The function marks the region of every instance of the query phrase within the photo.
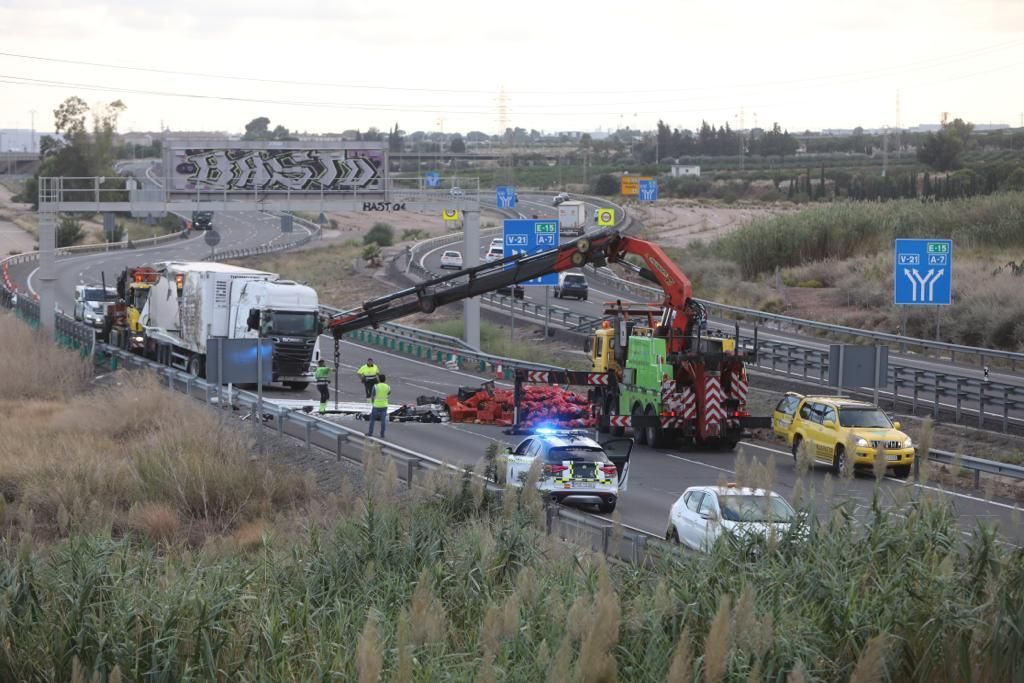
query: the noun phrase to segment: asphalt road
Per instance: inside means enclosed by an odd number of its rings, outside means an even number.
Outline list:
[[[628,492],[623,495],[617,511],[625,525],[660,535],[664,532],[670,506],[685,487],[732,479],[735,453],[709,452],[671,452],[638,446],[633,455]],[[369,355],[375,358],[389,377],[395,402],[411,402],[421,395],[445,396],[456,391],[459,385],[478,386],[482,378],[345,341],[340,344],[340,402],[365,400],[354,371]],[[388,427],[388,440],[435,458],[462,465],[477,463],[491,440],[512,446],[518,438],[504,435],[499,428],[479,425],[392,424]],[[109,252],[57,259],[60,305],[69,309],[74,284],[96,280],[101,271],[111,275],[127,265],[171,259],[196,258],[209,250],[200,239],[193,238],[182,242],[145,250]],[[886,478],[878,485],[878,494],[883,504],[913,492],[944,497],[956,507],[963,533],[968,536],[980,521],[997,523],[1005,540],[1016,544],[1024,544],[1024,531],[1015,517],[1014,506],[1004,502],[988,501],[968,493],[949,492],[918,486],[912,492],[904,482]],[[849,498],[853,500],[859,514],[867,514],[875,489],[875,479],[862,477],[826,484],[824,470],[817,469],[807,474],[802,486],[806,496],[813,493],[817,511],[827,515],[833,506]],[[276,218],[255,214],[216,215],[214,223],[223,236],[223,249],[258,245],[280,237],[279,224]],[[775,490],[791,498],[797,479],[791,457],[774,442],[743,444],[746,453],[764,461],[775,459]],[[267,389],[266,398],[312,398],[316,391],[296,392]],[[11,274],[22,283],[28,281],[33,266]],[[333,340],[325,339],[328,350]]]

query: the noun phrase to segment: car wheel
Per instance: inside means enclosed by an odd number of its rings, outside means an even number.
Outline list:
[[[588,295],[584,295],[582,298],[583,301],[587,301],[588,299]]]
[[[309,383],[307,382],[286,382],[285,384],[289,390],[294,391],[303,391],[308,387]]]
[[[612,513],[615,509],[618,501],[613,501],[609,503],[600,503],[598,507],[600,513]]]
[[[634,423],[633,432],[639,445],[647,445],[646,436],[646,430],[635,426],[635,425],[643,415],[643,410],[639,403],[634,405],[631,412],[632,422]]]
[[[901,466],[897,466],[893,468],[894,475],[900,479],[905,479],[909,477],[911,470],[911,465],[903,465]]]
[[[793,439],[792,445],[791,449],[794,461],[798,461],[798,455],[799,451],[802,441],[802,437],[799,435],[795,435]]]
[[[670,542],[674,544],[679,544],[680,542],[678,532],[674,524],[670,521],[666,532],[665,539]]]
[[[833,461],[833,473],[838,476],[842,474],[846,466],[846,459],[845,448],[841,445],[836,445]]]

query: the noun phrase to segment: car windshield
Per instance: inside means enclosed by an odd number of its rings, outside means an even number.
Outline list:
[[[719,502],[723,520],[741,522],[791,522],[795,516],[795,512],[783,498],[774,496],[758,495],[719,495]]]
[[[449,252],[445,252],[443,256],[449,258],[459,258],[460,256],[459,252],[447,251]]]
[[[586,283],[585,277],[582,275],[565,275],[565,283],[575,285],[585,285]]]
[[[269,321],[263,332],[265,334],[277,334],[311,336],[315,334],[317,314],[313,312],[296,312],[272,311],[267,314]]]
[[[592,461],[609,462],[602,449],[598,447],[577,446],[551,448],[547,453],[545,460],[549,462],[578,461]]]
[[[116,300],[116,293],[112,291],[106,291],[102,288],[86,288],[83,292],[83,297],[85,301],[95,302],[104,301],[112,301]]]
[[[840,426],[847,427],[878,428],[891,428],[892,424],[884,412],[876,408],[841,408],[839,412],[839,416]]]

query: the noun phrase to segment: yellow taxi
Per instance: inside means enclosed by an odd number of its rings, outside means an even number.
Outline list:
[[[916,452],[911,438],[900,430],[900,423],[891,421],[884,411],[870,403],[837,396],[804,396],[790,391],[777,404],[772,417],[773,431],[788,442],[795,458],[803,444],[816,461],[828,463],[837,474],[844,469],[849,457],[854,467],[872,467],[877,454],[886,459],[886,467],[891,468],[895,477],[906,478],[910,473]]]

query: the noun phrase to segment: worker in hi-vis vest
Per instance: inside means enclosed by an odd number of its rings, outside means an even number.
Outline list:
[[[372,388],[377,381],[380,374],[380,368],[374,364],[372,358],[368,358],[366,363],[357,370],[357,373],[364,386],[366,398],[370,398],[372,394]]]
[[[382,440],[385,436],[385,431],[388,418],[387,413],[389,403],[390,387],[386,382],[386,375],[380,374],[377,383],[373,385],[371,409],[369,420],[368,436],[373,436],[374,423],[379,419],[381,423],[380,428],[380,437]]]
[[[329,379],[330,369],[326,366],[325,361],[322,359],[318,361],[318,366],[315,371],[315,377],[316,385],[320,395],[320,403],[319,410],[320,414],[325,414],[329,396]]]

